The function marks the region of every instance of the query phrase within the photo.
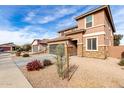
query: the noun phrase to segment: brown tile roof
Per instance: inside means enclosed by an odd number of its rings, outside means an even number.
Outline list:
[[[75,26],[69,27],[62,30],[58,31],[58,33],[67,31],[78,27],[77,25]]]
[[[63,41],[72,39],[72,38],[64,36],[60,36],[62,37],[55,38],[48,41],[48,43],[60,41]]]
[[[79,29],[81,30],[70,31],[72,32],[65,33],[65,35],[70,35],[79,33],[87,31],[84,29]]]

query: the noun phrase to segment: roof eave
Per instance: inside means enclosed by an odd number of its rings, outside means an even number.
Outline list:
[[[77,25],[75,26],[64,29],[60,31],[58,31],[58,33],[65,32],[65,31],[73,29],[79,27]]]
[[[65,39],[53,40],[47,42],[47,43],[58,42],[62,41],[71,40],[73,38],[65,38]]]
[[[109,5],[104,5],[102,6],[101,6],[93,10],[90,10],[90,11],[76,17],[75,19],[77,20],[81,18],[91,14],[100,10],[103,9]]]
[[[111,22],[113,30],[113,32],[117,32],[116,31],[113,19],[112,14],[110,8],[110,6],[107,6],[109,15],[110,17]]]

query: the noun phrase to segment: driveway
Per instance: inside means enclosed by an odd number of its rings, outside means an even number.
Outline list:
[[[27,80],[19,69],[13,61],[11,57],[11,54],[7,53],[1,53],[0,56],[0,87],[3,88],[31,88],[32,86],[31,85]]]
[[[0,59],[8,58],[12,55],[9,53],[0,52]]]

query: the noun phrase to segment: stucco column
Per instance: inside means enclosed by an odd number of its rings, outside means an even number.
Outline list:
[[[77,56],[78,56],[82,57],[83,55],[83,44],[82,43],[78,43],[77,46]]]
[[[49,44],[47,45],[47,49],[46,53],[50,54],[49,53]]]
[[[13,51],[13,47],[12,46],[10,51],[12,52]]]
[[[33,45],[31,46],[32,48],[32,54],[34,52],[33,49]]]
[[[66,43],[64,45],[65,49],[64,47],[65,51],[65,57],[67,55],[67,51],[68,45],[67,47],[68,41],[66,41]]]

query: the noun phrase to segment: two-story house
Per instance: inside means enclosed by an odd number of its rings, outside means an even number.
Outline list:
[[[105,5],[93,10],[86,13],[76,17],[75,20],[77,21],[77,25],[76,26],[65,29],[58,32],[59,33],[59,37],[53,39],[48,42],[48,49],[49,53],[55,53],[56,51],[55,49],[58,44],[62,44],[64,46],[65,54],[66,54],[68,46],[70,46],[70,55],[74,55],[88,57],[102,58],[106,58],[108,55],[108,48],[109,46],[113,46],[113,33],[115,32],[115,28],[112,17],[111,11],[109,6]],[[65,24],[66,26],[66,23]]]

